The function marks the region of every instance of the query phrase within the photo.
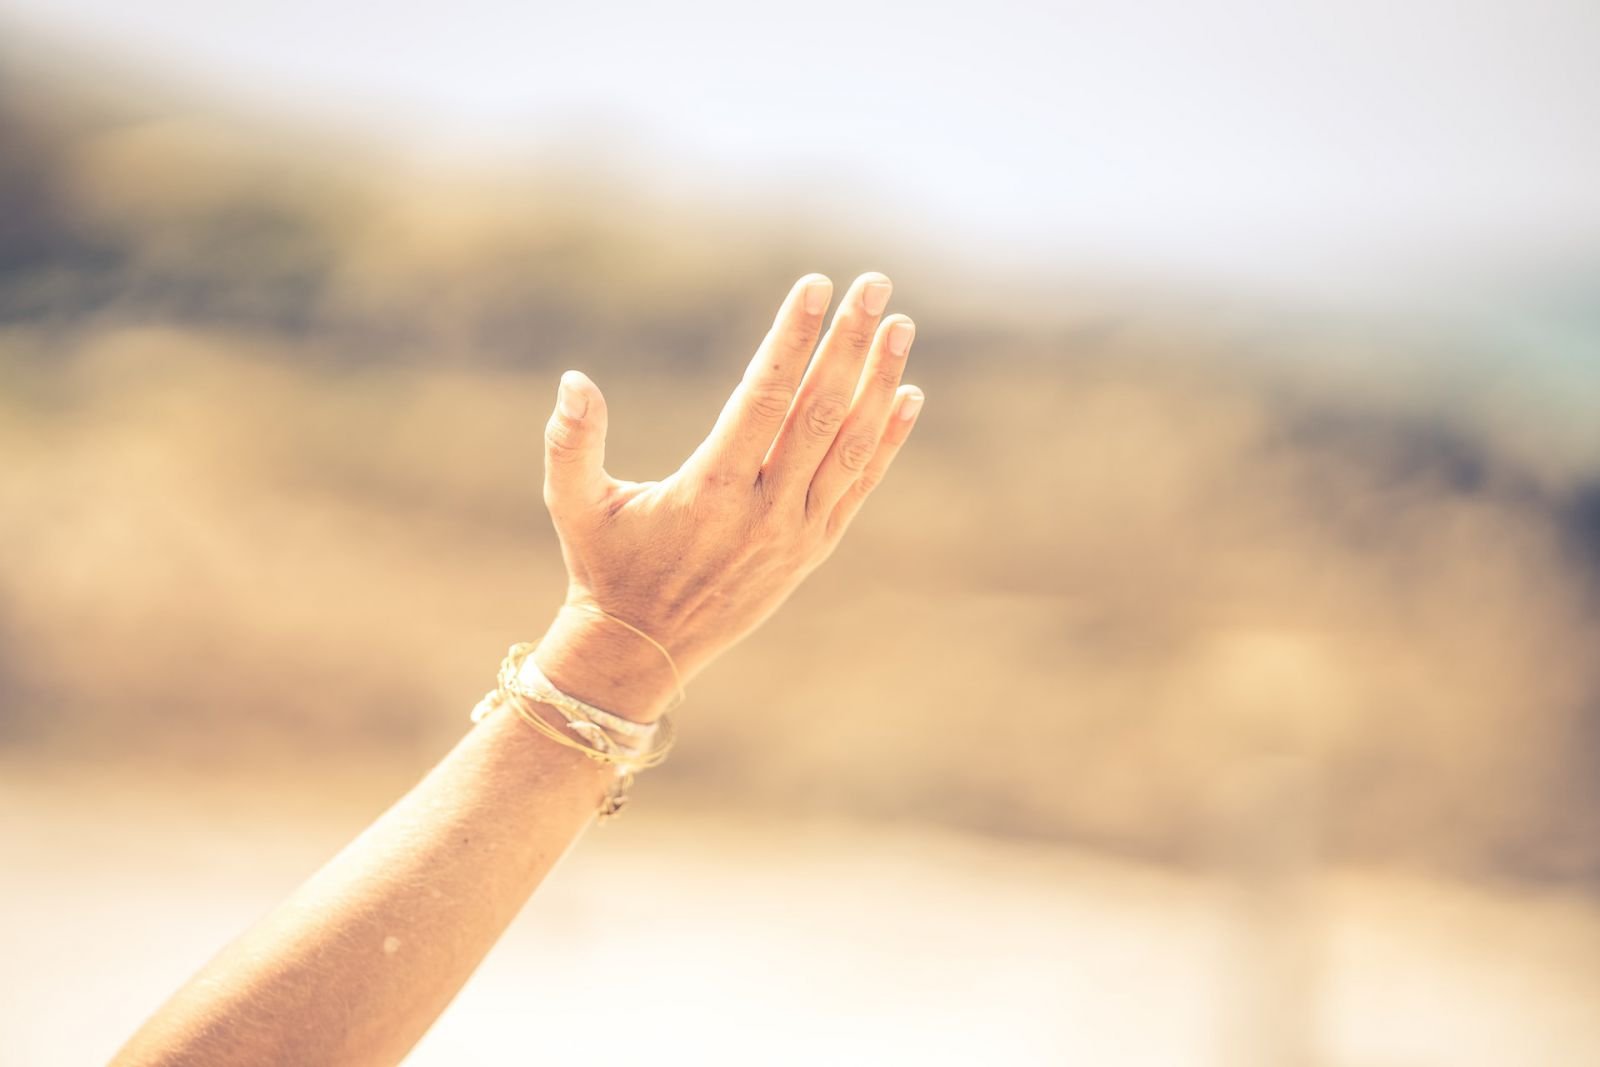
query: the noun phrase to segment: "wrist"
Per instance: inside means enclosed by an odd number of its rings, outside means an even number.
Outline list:
[[[573,697],[613,713],[640,722],[653,722],[664,713],[678,689],[673,670],[659,650],[637,635],[601,617],[563,606],[531,657],[552,684]]]

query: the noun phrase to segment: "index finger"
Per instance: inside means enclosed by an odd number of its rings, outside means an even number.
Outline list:
[[[747,367],[741,381],[727,401],[711,431],[691,459],[730,477],[755,481],[768,450],[784,422],[821,331],[832,290],[831,280],[820,274],[809,274],[797,281],[779,311],[772,326]]]

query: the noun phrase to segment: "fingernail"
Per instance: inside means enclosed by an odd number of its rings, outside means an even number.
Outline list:
[[[820,315],[826,310],[831,296],[831,280],[820,276],[806,284],[803,295],[803,305],[806,312],[812,315]]]
[[[864,308],[868,314],[875,316],[882,314],[888,302],[892,289],[892,284],[885,280],[868,283],[863,288],[861,299]]]
[[[558,389],[558,408],[562,415],[572,419],[582,418],[586,413],[588,406],[588,398],[576,386],[574,373],[569,371],[563,374]]]
[[[906,355],[914,338],[915,328],[913,323],[909,321],[900,321],[891,326],[887,340],[888,350],[896,357],[902,357]]]
[[[915,418],[923,405],[924,395],[919,391],[908,393],[900,405],[899,418],[908,421]]]

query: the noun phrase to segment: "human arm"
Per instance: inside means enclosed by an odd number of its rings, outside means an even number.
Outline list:
[[[797,283],[709,435],[678,470],[660,482],[621,482],[604,473],[605,401],[589,379],[569,371],[545,434],[545,495],[569,572],[569,595],[534,654],[541,670],[567,693],[642,722],[658,718],[674,690],[673,674],[658,649],[582,607],[597,606],[656,638],[688,679],[767,618],[833,548],[911,430],[922,395],[898,382],[912,334],[909,319],[882,316],[889,283],[869,274],[851,286],[826,338],[818,342],[831,289],[814,275]],[[503,707],[480,721],[431,773],[286,901],[205,967],[145,1024],[118,1056],[115,1065],[393,1064],[400,1060],[438,1016],[549,870],[588,824],[607,789],[611,769],[548,740]]]

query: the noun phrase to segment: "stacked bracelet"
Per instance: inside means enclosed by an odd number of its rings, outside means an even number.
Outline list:
[[[665,759],[676,739],[669,714],[650,724],[633,721],[594,706],[560,690],[545,676],[531,657],[535,645],[520,643],[512,646],[501,665],[497,689],[487,694],[472,711],[472,720],[479,721],[500,705],[509,705],[522,719],[554,741],[584,753],[587,757],[614,767],[617,774],[598,815],[602,821],[616,815],[626,803],[627,792],[637,772],[657,765]],[[558,727],[539,711],[544,706],[559,712],[563,724]]]

